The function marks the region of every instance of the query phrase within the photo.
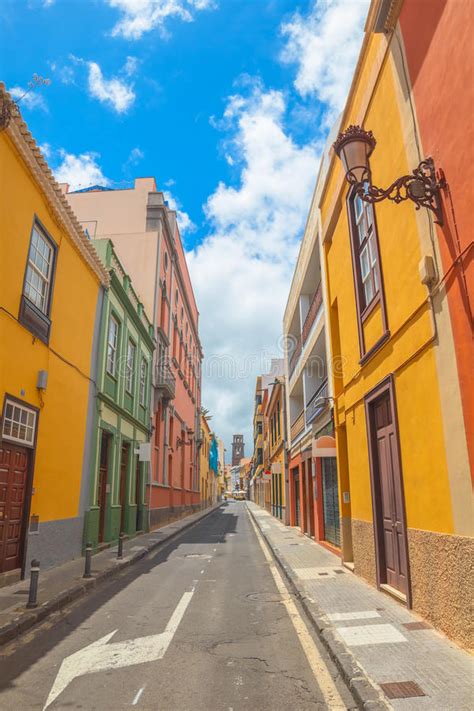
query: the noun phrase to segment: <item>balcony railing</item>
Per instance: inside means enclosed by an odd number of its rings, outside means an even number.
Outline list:
[[[162,392],[163,399],[167,400],[171,400],[175,398],[176,384],[176,379],[168,365],[161,364],[157,364],[155,368],[155,384],[158,390]]]
[[[320,282],[311,302],[306,318],[303,325],[302,334],[302,341],[303,345],[305,344],[313,324],[322,304],[322,286]]]
[[[293,373],[300,356],[302,347],[301,340],[302,339],[298,339],[296,343],[292,354],[289,360],[289,372],[290,378]]]
[[[328,381],[327,377],[321,384],[306,406],[306,423],[307,425],[315,419],[326,409],[328,401]]]
[[[304,409],[292,424],[290,429],[290,433],[292,442],[294,441],[303,430],[305,426],[305,416]]]

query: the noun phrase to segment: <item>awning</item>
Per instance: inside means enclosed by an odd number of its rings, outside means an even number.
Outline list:
[[[336,443],[335,438],[329,435],[324,435],[320,437],[313,440],[312,447],[312,454],[313,458],[322,457],[336,457]]]

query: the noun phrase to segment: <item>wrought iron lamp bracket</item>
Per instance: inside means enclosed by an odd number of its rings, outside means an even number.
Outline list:
[[[356,185],[356,193],[364,201],[372,204],[388,199],[397,204],[409,199],[414,203],[417,210],[424,206],[429,209],[435,214],[435,222],[441,226],[443,225],[443,216],[439,190],[446,188],[446,182],[443,176],[438,180],[433,159],[427,158],[421,162],[411,174],[402,176],[396,180],[386,189],[380,188],[372,184],[370,172],[366,170],[366,178],[361,181],[356,181],[353,174],[348,173],[346,177],[350,184]]]

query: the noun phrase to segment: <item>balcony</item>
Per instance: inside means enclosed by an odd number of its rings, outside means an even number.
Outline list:
[[[302,340],[303,346],[306,342],[316,317],[322,305],[322,286],[321,282],[320,282],[311,302],[310,306],[303,325],[302,334]]]
[[[176,386],[176,380],[168,365],[159,364],[155,366],[155,386],[161,395],[163,400],[172,400],[175,398]]]
[[[298,361],[301,354],[302,346],[300,337],[298,338],[291,356],[289,360],[289,376],[291,377],[294,371]]]
[[[290,429],[291,441],[293,442],[305,428],[305,414],[303,410],[292,424]]]
[[[328,381],[327,377],[318,388],[306,406],[306,424],[308,425],[320,415],[326,409],[328,402]]]

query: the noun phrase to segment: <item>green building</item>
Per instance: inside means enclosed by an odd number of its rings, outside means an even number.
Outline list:
[[[121,531],[129,536],[148,529],[148,510],[146,495],[150,463],[150,421],[151,375],[154,347],[153,328],[115,251],[111,239],[94,240],[94,246],[110,275],[110,287],[104,292],[97,340],[96,393],[88,456],[89,482],[89,503],[85,519],[84,543],[91,542],[94,548],[117,540]]]

